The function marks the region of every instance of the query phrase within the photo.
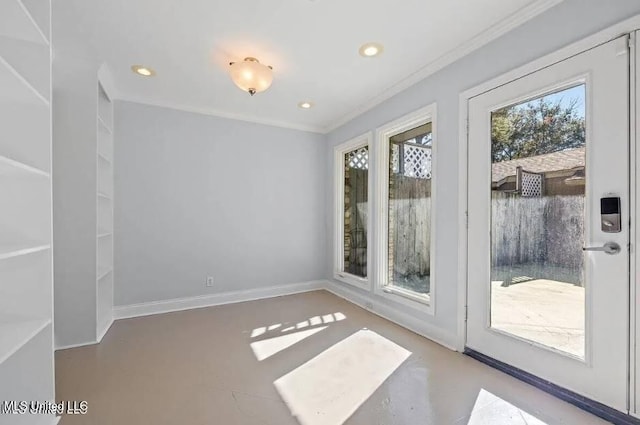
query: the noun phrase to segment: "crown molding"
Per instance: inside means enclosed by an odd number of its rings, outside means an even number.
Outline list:
[[[446,53],[430,63],[389,87],[356,108],[350,113],[344,115],[321,131],[326,134],[338,128],[392,97],[460,59],[523,24],[536,16],[560,3],[565,0],[538,0],[521,9]]]
[[[228,112],[212,109],[181,105],[169,102],[164,102],[152,101],[143,98],[122,94],[121,91],[115,99],[116,100],[169,109],[193,113],[227,119],[247,122],[275,127],[314,133],[321,134],[325,133],[323,128],[318,126],[309,126],[283,121],[266,119],[253,116]]]

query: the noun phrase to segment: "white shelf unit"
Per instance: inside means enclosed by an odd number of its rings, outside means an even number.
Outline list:
[[[55,401],[54,386],[53,339],[52,224],[51,133],[51,67],[50,26],[50,0],[2,0],[0,4],[0,206],[0,326],[0,403],[4,400],[24,400]],[[56,424],[55,415],[27,415],[0,415],[0,424]]]
[[[113,321],[113,200],[113,109],[111,100],[100,81],[98,81],[97,133],[97,207],[96,262],[97,266],[96,275],[96,305],[97,325],[96,334],[99,342]]]

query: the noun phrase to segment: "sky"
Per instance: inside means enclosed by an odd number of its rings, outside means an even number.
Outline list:
[[[583,84],[559,92],[543,96],[544,99],[555,103],[559,101],[563,107],[569,106],[573,100],[577,99],[578,101],[576,105],[576,112],[579,117],[585,117],[585,85]],[[538,98],[521,105],[523,106],[530,102],[537,102]]]

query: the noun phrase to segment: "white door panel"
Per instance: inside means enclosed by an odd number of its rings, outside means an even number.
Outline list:
[[[469,251],[467,347],[622,411],[627,411],[629,253],[629,143],[628,126],[629,54],[625,36],[499,87],[469,100]],[[569,145],[572,135],[562,139],[545,138],[545,131],[559,124],[559,119],[541,107],[540,139],[531,139],[536,148],[528,156],[526,143],[514,154],[510,147],[501,151],[496,142],[492,147],[492,131],[518,131],[518,114],[531,105],[527,101],[543,96],[552,103],[569,106],[563,94],[578,96],[581,91],[584,95],[583,113],[586,130],[583,145]],[[622,232],[606,233],[601,230],[600,200],[604,197],[620,197]],[[597,251],[582,253],[577,243],[600,247],[607,242],[617,243],[623,249],[616,256]],[[557,148],[543,147],[558,142]]]

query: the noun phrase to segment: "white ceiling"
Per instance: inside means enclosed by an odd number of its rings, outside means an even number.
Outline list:
[[[145,0],[114,0],[104,1],[67,0],[54,2],[54,49],[79,49],[93,54],[105,61],[112,72],[119,98],[271,124],[322,132],[335,127],[454,60],[536,15],[561,0]],[[251,97],[232,83],[227,72],[228,62],[241,60],[246,56],[253,56],[274,68],[274,82],[269,90]],[[364,58],[358,55],[358,47],[369,41],[383,43],[384,54],[376,58]],[[156,78],[144,78],[133,74],[129,68],[134,64],[144,64],[157,70]],[[307,99],[316,105],[311,110],[300,110],[296,104]]]

